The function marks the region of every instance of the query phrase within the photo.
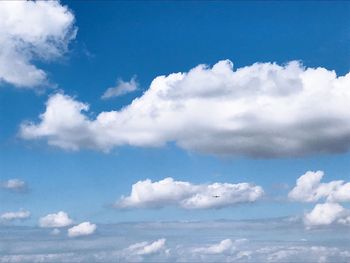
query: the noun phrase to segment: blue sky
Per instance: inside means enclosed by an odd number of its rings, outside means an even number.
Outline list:
[[[350,4],[346,2],[292,2],[239,1],[235,2],[176,2],[62,1],[41,4],[30,2],[0,4],[0,24],[3,28],[0,56],[0,215],[10,212],[29,211],[31,216],[1,220],[2,228],[21,226],[32,227],[45,236],[39,226],[40,218],[63,210],[76,223],[87,221],[103,227],[120,222],[208,220],[256,220],[297,217],[301,229],[322,225],[324,232],[350,223],[348,185],[350,174],[348,167],[350,159],[350,121],[346,107],[350,94],[345,87],[349,87],[350,49]],[[316,205],[335,204],[341,206],[326,206],[333,219],[319,223],[310,214],[317,215]],[[294,196],[288,195],[296,185],[296,180],[308,171],[316,172],[305,176],[305,184]],[[173,178],[175,184],[164,186],[165,196],[158,195],[157,183],[168,177]],[[211,200],[212,184],[221,182],[222,200]],[[132,187],[140,180],[140,201],[132,193]],[[115,94],[101,99],[109,87]],[[231,187],[248,187],[237,194]],[[241,68],[246,71],[242,76],[233,72]],[[145,179],[150,179],[154,184],[147,188]],[[189,186],[177,186],[179,181],[187,182]],[[261,187],[263,194],[252,197]],[[323,178],[316,175],[319,170],[324,172]],[[48,12],[55,12],[58,17],[50,16]],[[192,201],[196,195],[203,199]]]

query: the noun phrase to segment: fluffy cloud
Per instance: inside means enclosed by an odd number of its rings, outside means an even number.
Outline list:
[[[197,185],[181,181],[176,181],[172,178],[166,178],[157,182],[153,182],[149,179],[135,183],[132,187],[130,196],[125,197],[123,196],[116,202],[115,206],[121,208],[148,207],[155,208],[170,205],[176,205],[188,209],[197,209],[220,208],[234,205],[238,203],[253,202],[259,199],[263,196],[263,190],[260,186],[256,186],[248,183],[231,184],[227,183],[199,184]]]
[[[258,63],[233,71],[233,65],[229,60],[217,62],[212,68],[200,64],[186,73],[176,73],[155,78],[150,87],[144,94],[122,109],[117,111],[102,112],[94,119],[87,117],[88,105],[66,95],[56,94],[50,97],[46,104],[46,110],[40,117],[40,123],[23,123],[20,133],[23,139],[46,139],[50,145],[54,145],[64,149],[76,150],[86,148],[108,151],[114,147],[126,145],[149,147],[161,146],[169,142],[175,142],[179,147],[192,151],[220,155],[239,155],[262,158],[299,156],[324,153],[339,153],[348,151],[350,147],[350,117],[348,113],[348,103],[350,99],[350,74],[338,77],[335,72],[320,68],[306,68],[294,61],[282,66],[272,63]]]
[[[314,171],[309,171],[297,179],[296,186],[290,191],[288,195],[291,200],[305,202],[314,202],[324,198],[328,201],[337,202],[341,202],[350,201],[350,183],[341,180],[333,181],[326,183],[320,183],[324,175],[323,171],[312,172]]]
[[[70,41],[75,38],[76,30],[74,27],[74,16],[66,6],[62,6],[58,1],[0,1],[0,81],[12,84],[18,87],[22,87],[29,88],[44,84],[47,80],[47,76],[45,72],[34,65],[32,60],[51,60],[60,56],[65,52]]]
[[[73,222],[73,220],[69,218],[68,214],[62,211],[60,211],[57,213],[49,214],[39,219],[39,226],[42,227],[47,228],[51,228],[64,227],[72,224]]]
[[[74,237],[90,235],[94,233],[96,229],[97,228],[95,224],[91,224],[90,222],[84,222],[80,224],[68,229],[68,236],[70,237]]]
[[[30,217],[30,212],[25,210],[20,210],[16,212],[6,212],[2,214],[1,214],[0,218],[3,220],[7,221],[20,220],[26,219]]]
[[[126,82],[120,79],[118,81],[116,86],[108,88],[104,93],[101,98],[104,99],[121,96],[131,92],[136,91],[138,87],[138,83],[136,81],[136,77],[134,77],[128,82]]]
[[[25,189],[26,187],[26,183],[23,181],[19,179],[9,179],[9,180],[2,182],[0,182],[0,187],[8,190],[15,191],[21,191]]]
[[[323,204],[317,204],[313,209],[313,210],[306,214],[305,213],[304,219],[304,223],[308,226],[329,225],[333,223],[350,224],[350,212],[340,205],[336,203],[325,203]]]

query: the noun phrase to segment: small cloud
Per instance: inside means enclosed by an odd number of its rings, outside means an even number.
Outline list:
[[[90,222],[84,222],[80,224],[68,229],[68,236],[70,237],[74,237],[90,235],[94,233],[96,229],[97,228],[95,224],[91,224]]]
[[[213,254],[221,254],[226,252],[231,251],[235,249],[234,244],[231,239],[224,239],[226,240],[222,240],[220,243],[216,244],[206,247],[195,248],[193,251],[194,253]]]
[[[149,242],[142,242],[131,245],[126,249],[126,251],[132,254],[137,255],[148,255],[156,253],[158,253],[163,250],[164,250],[165,246],[166,239],[162,238],[163,239],[160,239],[151,243]]]
[[[26,210],[22,210],[22,209],[16,212],[6,212],[2,214],[1,214],[0,218],[5,221],[23,220],[29,218],[30,216],[30,212]]]
[[[17,178],[13,179],[10,179],[6,181],[0,183],[0,187],[7,190],[14,191],[24,191],[26,188],[27,187],[25,182],[19,179],[15,179]]]
[[[120,78],[117,82],[117,84],[115,87],[111,87],[107,89],[104,93],[101,98],[104,99],[109,99],[109,98],[121,96],[135,91],[138,89],[138,84],[136,80],[136,76],[132,77],[130,81],[124,81],[121,79]]]
[[[57,228],[53,229],[50,233],[52,235],[56,235],[60,234],[61,231]]]
[[[60,211],[61,212],[46,215],[46,216],[40,218],[39,221],[39,226],[44,228],[63,227],[70,225],[73,223],[73,220],[69,218],[68,214],[66,212]]]
[[[207,254],[215,255],[216,254],[230,254],[236,251],[237,250],[237,246],[239,246],[249,241],[246,239],[238,239],[233,241],[230,239],[225,239],[220,242],[219,243],[201,247],[199,247],[192,249],[192,253]]]

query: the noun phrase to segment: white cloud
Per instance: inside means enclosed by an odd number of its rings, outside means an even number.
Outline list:
[[[157,182],[153,182],[149,179],[143,181],[139,181],[133,185],[130,196],[124,197],[123,195],[116,203],[116,207],[123,208],[151,207],[152,208],[161,207],[169,205],[176,205],[188,209],[197,209],[220,208],[234,205],[238,203],[254,202],[262,197],[264,192],[262,188],[248,183],[231,184],[227,183],[200,184],[196,185],[188,182],[176,181],[172,178],[166,178]]]
[[[128,82],[126,82],[120,79],[118,81],[116,86],[108,88],[104,93],[101,98],[104,99],[109,99],[109,98],[121,96],[131,92],[136,91],[138,87],[138,83],[136,81],[136,77],[134,77]]]
[[[337,202],[341,202],[350,201],[350,183],[341,180],[333,181],[326,183],[320,183],[324,175],[323,171],[312,172],[314,171],[309,171],[297,179],[296,186],[290,191],[288,195],[291,200],[305,202],[314,202],[324,198],[328,201]]]
[[[260,251],[263,256],[266,256],[265,262],[320,262],[318,263],[327,262],[334,262],[343,261],[345,262],[350,259],[350,251],[332,247],[316,246],[276,246],[272,247],[266,248],[264,252],[262,248]]]
[[[72,224],[73,222],[73,220],[69,218],[68,214],[66,212],[60,211],[57,213],[52,213],[40,218],[39,221],[39,226],[45,228],[51,228],[64,227]]]
[[[184,249],[178,250],[174,254],[169,256],[167,253],[159,253],[159,256],[145,260],[143,256],[134,256],[126,254],[127,250],[121,255],[110,250],[99,252],[94,249],[87,250],[86,248],[74,252],[50,253],[24,253],[20,254],[11,253],[0,256],[0,262],[8,263],[11,262],[55,262],[109,262],[141,262],[145,261],[150,262],[306,262],[311,263],[320,262],[349,262],[350,258],[350,250],[344,247],[342,248],[322,246],[278,245],[266,246],[259,245],[257,249],[237,251],[234,255],[202,255],[196,256],[192,255],[192,251],[187,251]]]
[[[97,228],[95,224],[91,224],[90,222],[84,222],[80,224],[68,229],[68,236],[70,237],[74,237],[90,235],[94,233],[96,229]]]
[[[62,6],[58,1],[0,1],[0,81],[6,82],[22,88],[30,88],[47,83],[47,75],[43,70],[38,68],[33,64],[33,60],[51,60],[64,54],[70,41],[75,38],[76,30],[73,25],[74,23],[74,16],[66,6]]]
[[[19,179],[10,179],[6,181],[0,183],[0,187],[6,189],[14,191],[20,191],[25,189],[26,187],[26,183],[23,181]]]
[[[149,242],[142,242],[131,245],[126,249],[126,252],[136,255],[147,255],[157,253],[164,250],[165,248],[166,239],[162,238],[151,243]]]
[[[16,212],[6,212],[2,214],[1,214],[0,218],[3,220],[7,221],[20,220],[26,219],[30,217],[30,212],[25,210],[21,210],[23,209],[20,210]]]
[[[102,112],[94,119],[89,118],[84,112],[88,111],[88,105],[64,94],[56,94],[50,97],[46,105],[46,111],[40,115],[40,123],[23,123],[20,133],[23,139],[46,139],[49,144],[65,149],[75,150],[86,148],[108,151],[115,147],[126,145],[149,147],[158,147],[170,142],[175,142],[179,147],[192,151],[220,155],[239,155],[262,158],[299,156],[326,153],[339,153],[348,151],[350,147],[350,117],[348,113],[348,106],[350,98],[350,75],[337,77],[335,72],[320,68],[306,68],[294,61],[282,66],[272,63],[258,63],[233,71],[231,62],[227,60],[219,62],[210,68],[202,64],[185,73],[176,73],[155,78],[150,87],[144,94],[122,109],[117,111]]]
[[[212,245],[205,247],[201,247],[193,249],[193,253],[212,254],[220,254],[230,252],[232,253],[235,249],[234,242],[230,239],[225,239],[220,242],[220,243]]]
[[[313,209],[313,210],[308,213],[305,214],[304,219],[304,223],[308,226],[310,226],[329,225],[333,223],[348,224],[350,223],[350,212],[340,205],[336,203],[326,203],[322,204],[317,204]]]

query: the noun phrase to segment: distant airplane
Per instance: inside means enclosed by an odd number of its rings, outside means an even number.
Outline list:
[[[221,196],[217,195],[212,196],[215,198],[219,198]]]

